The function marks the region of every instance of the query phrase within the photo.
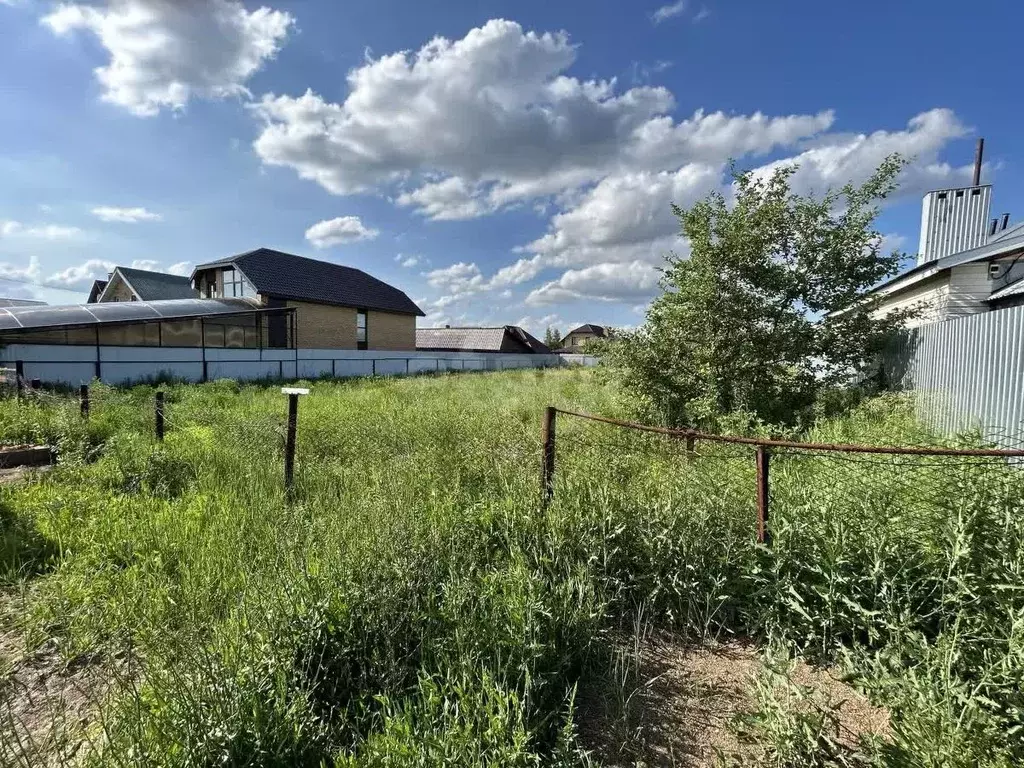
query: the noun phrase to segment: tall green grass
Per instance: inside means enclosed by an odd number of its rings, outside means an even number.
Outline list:
[[[642,617],[696,641],[737,633],[789,646],[807,656],[843,665],[895,712],[894,736],[878,759],[897,764],[1011,764],[1024,758],[1020,728],[1024,666],[1024,476],[1005,466],[847,464],[820,457],[777,457],[773,464],[773,549],[755,543],[752,454],[703,448],[689,461],[673,442],[560,418],[555,499],[545,511],[539,506],[540,417],[544,404],[620,416],[630,411],[615,388],[583,370],[569,370],[314,384],[300,405],[296,489],[289,504],[281,484],[285,399],[275,388],[216,384],[167,387],[168,434],[162,445],[152,437],[152,388],[98,389],[90,423],[78,419],[76,402],[0,403],[0,437],[7,441],[46,440],[66,445],[61,466],[38,482],[0,489],[4,542],[2,569],[10,591],[27,594],[20,624],[31,639],[59,635],[72,651],[134,658],[92,727],[89,760],[98,765],[571,765],[587,761],[574,737],[574,698],[577,682],[615,662],[610,638]],[[811,439],[889,443],[933,441],[902,400],[871,402],[846,419],[821,425]]]

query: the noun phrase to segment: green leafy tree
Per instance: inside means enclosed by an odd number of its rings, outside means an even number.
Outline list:
[[[561,348],[562,344],[560,333],[558,329],[550,326],[546,328],[544,339],[544,344],[549,348],[553,350]]]
[[[795,166],[781,167],[764,179],[747,172],[734,173],[734,201],[717,192],[687,209],[672,206],[692,250],[689,259],[669,254],[662,281],[664,293],[652,302],[643,327],[622,337],[611,356],[625,384],[653,414],[668,424],[720,428],[726,415],[773,424],[796,425],[808,417],[819,393],[850,381],[867,370],[893,330],[903,323],[909,313],[896,313],[883,318],[872,317],[880,299],[865,295],[869,287],[897,272],[903,254],[882,251],[882,238],[874,226],[880,201],[892,194],[905,160],[894,154],[862,185],[827,191],[822,197],[798,195],[789,188]]]

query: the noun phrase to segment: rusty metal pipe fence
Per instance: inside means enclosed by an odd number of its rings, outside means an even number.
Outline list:
[[[545,508],[553,499],[556,489],[555,477],[557,449],[556,434],[570,446],[595,449],[595,455],[611,456],[646,451],[678,458],[685,467],[704,460],[712,468],[700,479],[712,484],[719,479],[716,462],[728,462],[728,474],[742,484],[749,482],[749,498],[755,505],[757,541],[769,547],[772,543],[771,512],[776,490],[785,491],[787,501],[807,502],[810,491],[800,486],[803,479],[813,477],[818,491],[825,490],[845,497],[853,505],[886,500],[877,498],[886,492],[896,498],[905,486],[918,495],[933,494],[935,503],[948,501],[939,497],[944,484],[954,488],[959,473],[982,468],[1005,470],[1013,464],[1018,471],[1024,449],[956,448],[937,446],[901,446],[804,442],[712,434],[690,429],[671,429],[550,407],[545,408],[542,436],[541,499]],[[601,436],[555,432],[560,416],[604,430]],[[614,433],[651,436],[660,442],[657,446],[607,438]],[[776,468],[789,475],[786,489],[772,487]]]

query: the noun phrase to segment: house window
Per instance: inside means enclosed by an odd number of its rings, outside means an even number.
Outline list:
[[[242,297],[255,297],[255,291],[239,270],[229,267],[223,270],[223,282],[224,288],[223,295],[225,298]]]
[[[216,278],[214,272],[209,272],[202,275],[198,281],[201,294],[204,298],[217,298]]]
[[[367,319],[367,314],[366,310],[357,310],[356,320],[357,318],[357,348],[361,350],[368,350]]]

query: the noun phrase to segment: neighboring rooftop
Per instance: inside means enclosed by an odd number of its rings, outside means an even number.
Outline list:
[[[236,266],[260,294],[286,299],[361,308],[421,316],[425,314],[404,292],[356,268],[330,263],[266,248],[260,248],[222,260],[198,265],[193,272],[193,279],[198,271],[220,267]]]
[[[565,334],[567,336],[574,334],[592,334],[601,337],[607,336],[608,332],[606,328],[602,326],[588,323],[570,331]]]
[[[87,303],[93,303],[97,302],[100,296],[108,284],[108,280],[95,280],[91,288],[87,301]]]
[[[416,333],[416,350],[437,351],[507,352],[516,353],[550,354],[551,350],[539,340],[520,327],[508,325],[493,327],[471,327],[417,328]]]
[[[173,300],[198,298],[199,294],[191,287],[191,281],[189,277],[119,266],[115,268],[115,273],[119,273],[125,281],[138,297],[139,301]]]
[[[869,293],[905,288],[927,278],[959,265],[995,258],[1009,254],[1024,247],[1024,228],[1019,225],[1001,233],[984,245],[968,250],[946,256],[919,264],[875,286]]]

